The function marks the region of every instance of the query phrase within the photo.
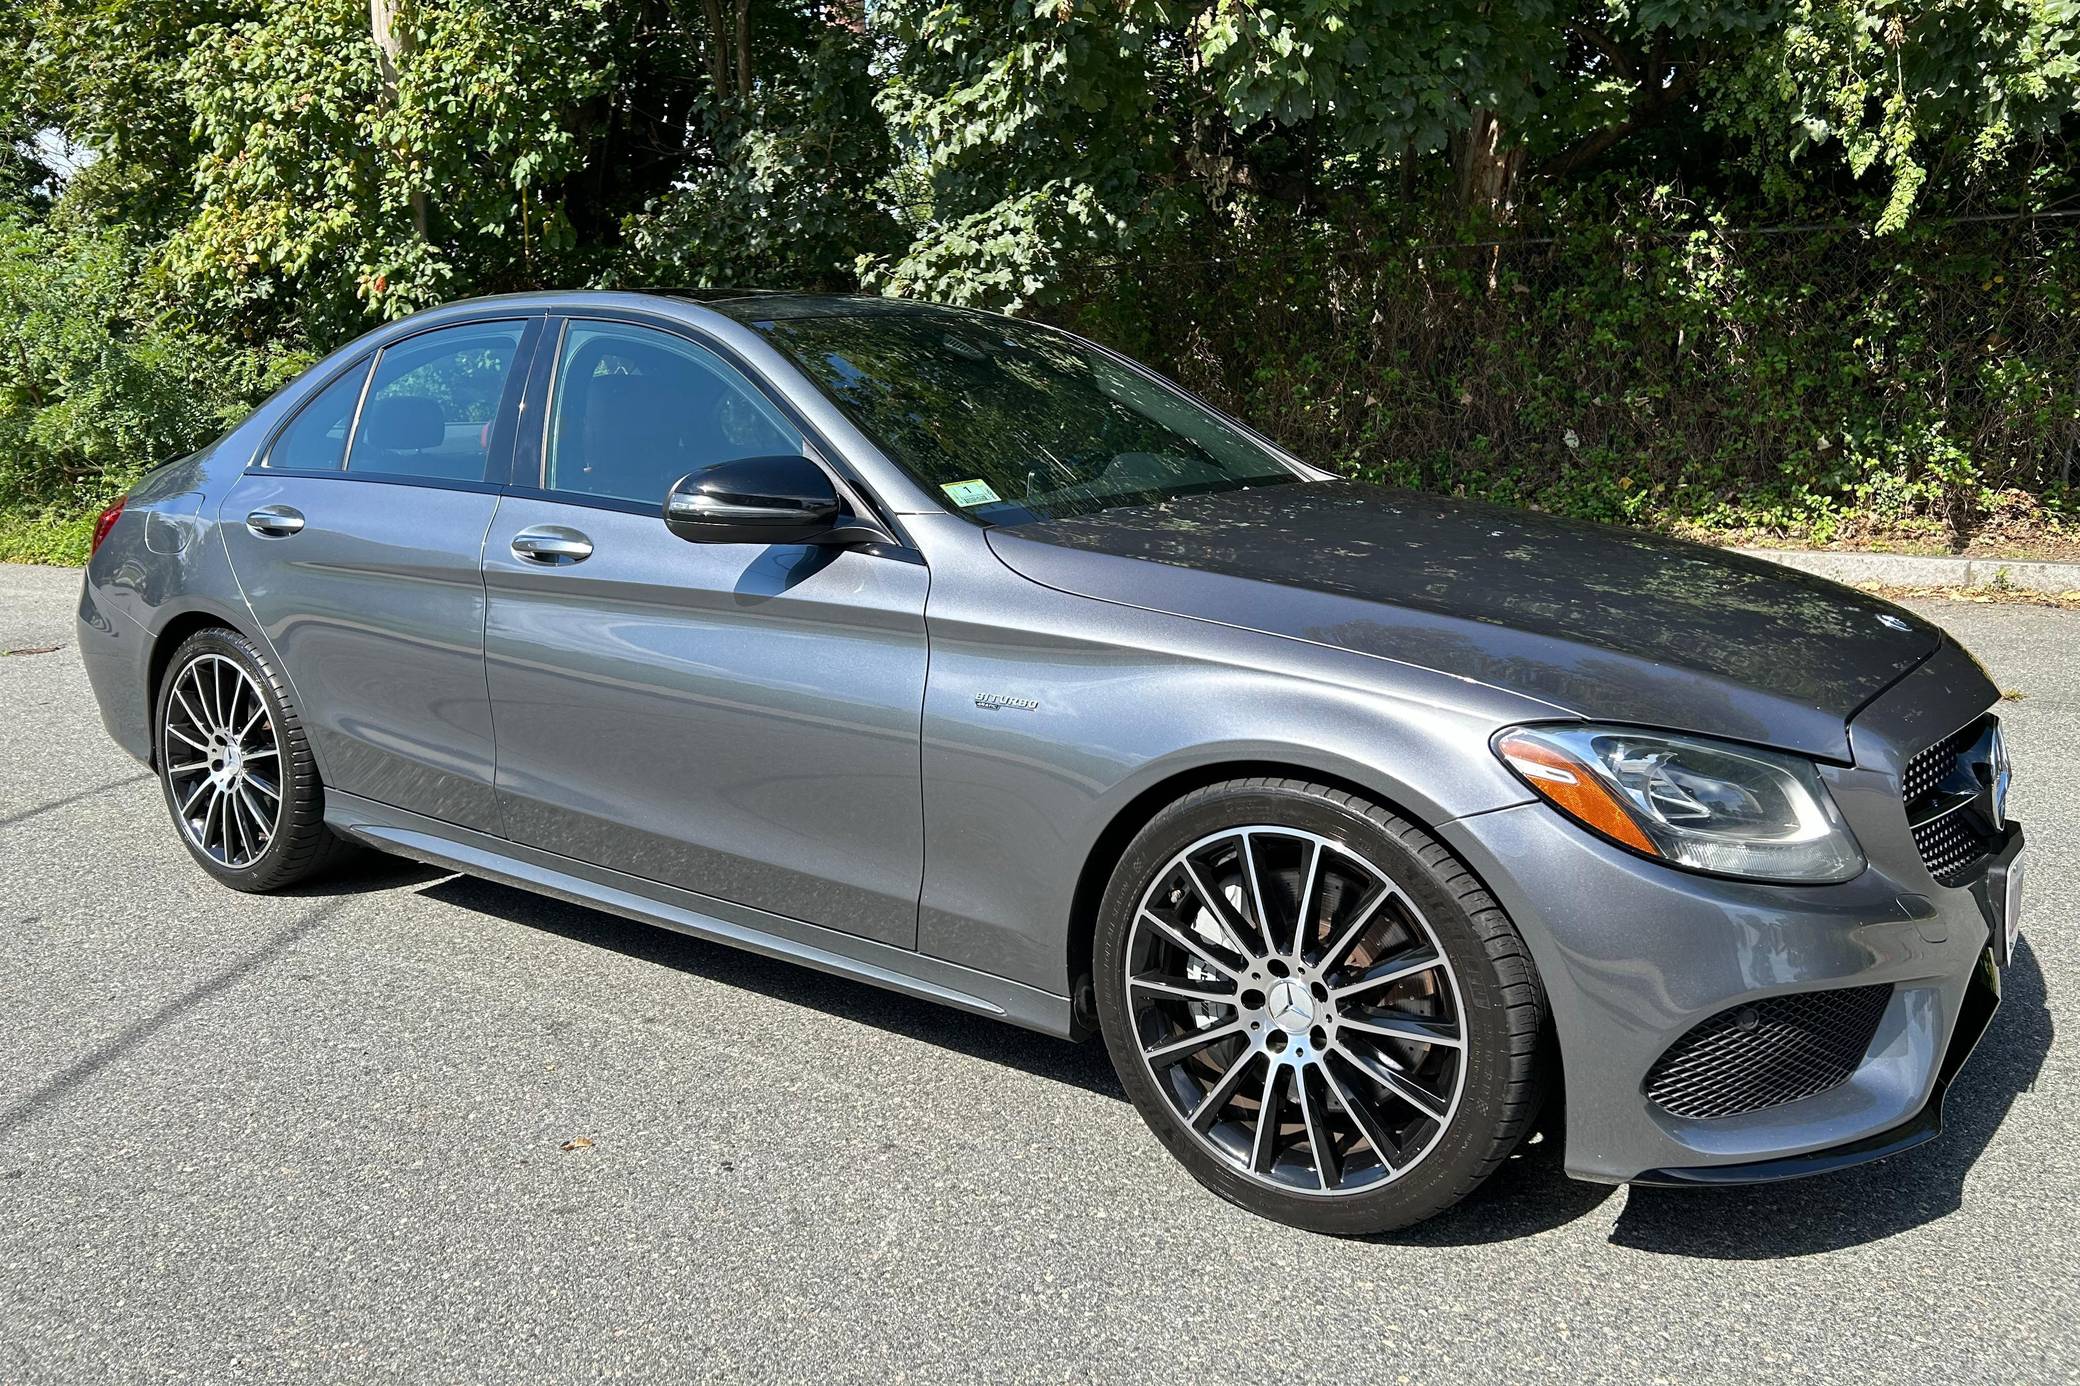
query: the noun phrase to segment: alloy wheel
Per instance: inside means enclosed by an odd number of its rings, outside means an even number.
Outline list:
[[[1459,985],[1436,935],[1406,890],[1348,845],[1291,827],[1257,824],[1212,834],[1177,853],[1156,875],[1140,900],[1128,939],[1124,982],[1140,1058],[1182,1127],[1202,1146],[1253,1180],[1289,1193],[1328,1197],[1374,1190],[1414,1169],[1450,1126],[1464,1084],[1466,1031]]]
[[[175,812],[190,843],[217,863],[236,870],[251,867],[265,854],[278,831],[282,814],[281,753],[274,724],[257,683],[239,663],[222,655],[203,652],[179,669],[166,702],[162,747]]]

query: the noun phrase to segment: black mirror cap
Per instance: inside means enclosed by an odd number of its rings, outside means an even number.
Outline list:
[[[816,542],[837,528],[844,504],[825,470],[806,456],[786,455],[731,459],[684,476],[670,488],[662,508],[667,529],[682,539],[699,543],[789,544]]]

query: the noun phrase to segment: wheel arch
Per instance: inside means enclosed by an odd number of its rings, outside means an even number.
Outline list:
[[[216,628],[228,629],[248,639],[252,638],[240,621],[213,606],[194,606],[182,610],[167,618],[154,635],[147,663],[146,690],[148,726],[150,731],[148,763],[156,771],[159,735],[156,725],[160,691],[174,653],[192,636],[202,630]]]

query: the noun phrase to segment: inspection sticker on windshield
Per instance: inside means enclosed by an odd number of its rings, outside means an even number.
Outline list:
[[[986,481],[972,479],[943,484],[942,489],[956,504],[964,508],[985,504],[999,502],[1001,498]]]

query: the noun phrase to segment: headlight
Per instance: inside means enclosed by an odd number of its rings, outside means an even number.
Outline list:
[[[1602,725],[1555,725],[1506,729],[1493,740],[1495,751],[1530,788],[1576,821],[1630,849],[1689,869],[1760,880],[1825,883],[1849,880],[1864,869],[1864,856],[1811,761],[1723,742]]]

